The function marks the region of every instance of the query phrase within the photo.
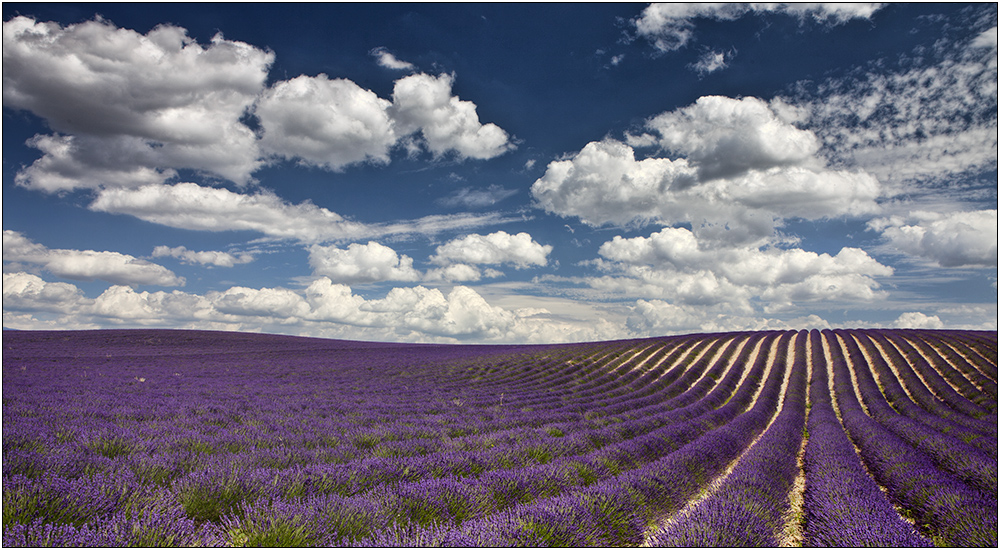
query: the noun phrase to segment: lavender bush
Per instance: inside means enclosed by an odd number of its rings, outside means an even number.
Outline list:
[[[806,545],[863,546],[996,545],[996,333],[957,331],[747,332],[545,346],[459,346],[366,343],[280,336],[191,331],[128,330],[3,333],[3,546],[490,546],[775,545],[793,523]],[[801,510],[791,511],[794,479],[805,479]]]

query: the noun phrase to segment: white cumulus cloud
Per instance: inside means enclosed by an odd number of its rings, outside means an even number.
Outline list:
[[[67,283],[45,281],[36,275],[22,272],[5,273],[3,275],[3,308],[5,312],[9,310],[45,311],[62,313],[77,309],[86,300],[79,288],[74,285]]]
[[[51,249],[30,240],[17,231],[3,230],[3,261],[19,266],[28,265],[35,265],[59,277],[83,281],[100,280],[118,284],[133,285],[184,286],[185,280],[162,266],[119,252],[64,249]]]
[[[672,332],[696,329],[704,320],[704,314],[699,314],[696,308],[689,308],[669,303],[662,300],[648,300],[638,299],[633,314],[628,317],[627,324],[629,328],[639,333],[652,334],[666,334]]]
[[[488,159],[498,156],[514,148],[507,133],[494,123],[481,124],[474,103],[460,99],[452,94],[454,75],[442,73],[436,77],[425,74],[416,74],[405,77],[395,82],[390,114],[400,135],[405,135],[419,131],[429,151],[436,157],[440,157],[452,151],[465,158]]]
[[[198,44],[183,28],[163,23],[145,34],[119,27],[101,18],[65,26],[18,15],[3,24],[3,106],[28,111],[44,119],[56,133],[34,136],[27,144],[39,150],[42,156],[16,174],[17,184],[50,193],[82,188],[137,187],[168,182],[184,170],[194,170],[244,185],[253,182],[253,174],[272,159],[289,159],[330,170],[364,162],[388,163],[392,149],[401,146],[416,152],[426,147],[436,158],[453,153],[458,159],[489,159],[515,148],[507,133],[496,124],[480,122],[475,103],[451,95],[454,75],[412,74],[396,81],[391,102],[347,79],[302,75],[265,87],[275,53],[217,35],[207,44]],[[384,67],[410,70],[414,68],[381,48],[373,51]],[[259,121],[259,135],[245,123],[251,115]]]
[[[598,251],[604,259],[597,262],[597,266],[613,274],[588,281],[592,286],[630,295],[651,298],[669,299],[677,305],[704,304],[708,305],[728,303],[747,311],[752,309],[750,298],[758,297],[771,302],[767,307],[775,311],[787,308],[796,302],[828,300],[868,301],[881,296],[876,278],[890,276],[894,270],[879,263],[862,250],[846,247],[834,256],[799,249],[759,248],[744,246],[704,246],[690,230],[683,228],[665,228],[647,237],[625,238],[618,236],[602,245]]]
[[[504,231],[498,231],[487,235],[472,234],[448,242],[437,247],[435,255],[431,256],[431,261],[438,264],[458,263],[477,264],[511,264],[518,268],[526,268],[533,265],[542,267],[548,263],[547,257],[554,247],[550,245],[542,245],[533,240],[530,234],[523,232],[512,235]]]
[[[416,67],[411,63],[400,60],[386,49],[383,47],[379,47],[371,50],[370,54],[376,58],[378,64],[383,67],[395,70],[413,71]]]
[[[259,118],[264,133],[259,145],[265,152],[333,170],[339,170],[350,164],[366,161],[389,163],[389,150],[398,140],[387,112],[390,102],[346,79],[329,79],[324,73],[315,77],[301,76],[277,83],[263,93],[256,106],[255,113]]]
[[[274,55],[244,43],[226,40],[219,33],[205,46],[188,37],[184,28],[162,24],[144,35],[99,19],[66,26],[19,16],[3,23],[3,106],[27,110],[45,119],[58,134],[37,138],[32,144],[41,150],[44,156],[17,177],[19,184],[48,191],[104,185],[103,176],[112,175],[112,182],[128,182],[128,174],[141,175],[140,182],[163,181],[181,167],[209,172],[239,183],[247,183],[260,164],[255,135],[240,119],[263,88]]]
[[[576,216],[589,225],[645,223],[691,223],[699,237],[752,242],[769,238],[785,218],[818,219],[878,212],[879,182],[865,172],[827,169],[824,160],[817,156],[818,143],[814,135],[779,119],[767,104],[756,98],[735,99],[712,96],[700,98],[695,104],[651,118],[646,127],[660,135],[629,136],[635,145],[657,144],[680,157],[675,159],[656,157],[637,159],[633,146],[610,138],[587,144],[580,152],[549,164],[544,175],[533,184],[531,192],[539,207],[562,216]]]
[[[891,324],[895,328],[924,329],[940,329],[944,328],[944,324],[937,315],[928,316],[920,312],[904,312]]]
[[[998,262],[997,247],[998,224],[997,219],[997,210],[964,211],[943,213],[916,211],[906,216],[894,216],[872,220],[868,225],[870,229],[881,232],[888,246],[887,250],[900,252],[904,254],[929,260],[942,267],[996,267]]]
[[[216,310],[222,313],[244,316],[259,316],[281,318],[286,319],[307,316],[310,310],[309,305],[300,294],[292,290],[280,288],[265,288],[257,289],[238,286],[234,286],[222,292],[211,292],[206,295]]]
[[[413,268],[413,260],[409,256],[399,255],[391,248],[373,241],[366,244],[352,243],[345,250],[334,246],[313,245],[309,249],[309,262],[314,274],[328,277],[334,282],[348,284],[387,281],[416,281],[420,279],[420,273]]]
[[[749,170],[760,170],[787,165],[816,164],[814,157],[820,144],[812,132],[801,130],[779,119],[766,102],[754,97],[736,99],[720,96],[702,96],[692,105],[661,114],[649,120],[646,126],[660,134],[659,144],[665,149],[686,158],[697,166],[702,179],[710,179],[744,173]]]

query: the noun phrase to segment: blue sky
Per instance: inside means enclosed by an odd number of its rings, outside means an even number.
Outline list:
[[[365,340],[464,342],[566,342],[719,331],[827,327],[997,328],[997,6],[993,4],[708,5],[588,4],[3,4],[3,325],[20,329],[151,327],[260,331]]]

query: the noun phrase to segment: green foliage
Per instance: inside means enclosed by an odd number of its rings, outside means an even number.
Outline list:
[[[2,523],[5,529],[8,525],[16,523],[28,524],[39,517],[48,523],[69,524],[79,527],[91,519],[94,511],[88,507],[74,501],[70,495],[64,494],[53,495],[45,491],[30,490],[14,491],[10,490],[5,486],[3,491],[2,512]]]
[[[167,485],[176,476],[175,472],[164,466],[139,461],[139,462],[132,464],[131,468],[141,483],[146,484],[153,484],[161,486]]]
[[[586,486],[598,481],[599,477],[590,467],[582,463],[576,462],[572,462],[571,465],[575,470],[580,479],[583,486]]]
[[[66,443],[70,442],[75,441],[77,436],[76,432],[73,428],[64,426],[60,426],[55,429],[54,433],[56,440],[60,443]]]
[[[184,510],[186,515],[197,522],[218,522],[224,515],[236,513],[240,510],[240,504],[252,496],[240,484],[227,480],[212,486],[197,484],[183,486],[177,493],[177,497]]]
[[[209,455],[217,453],[218,451],[206,442],[198,439],[188,439],[183,442],[183,447],[192,453]]]
[[[99,438],[94,440],[89,443],[88,447],[94,451],[108,458],[114,458],[131,454],[134,451],[131,445],[126,439],[115,437]]]
[[[371,535],[374,529],[373,519],[361,511],[348,508],[338,508],[324,511],[329,531],[327,534],[332,536],[338,545],[345,545]]]
[[[361,450],[368,450],[373,448],[381,442],[381,438],[375,434],[366,433],[355,437],[353,441],[356,447]]]
[[[544,446],[535,446],[529,448],[527,451],[527,456],[529,460],[536,462],[540,464],[545,464],[551,461],[553,457],[550,449]]]
[[[628,546],[636,544],[632,537],[634,533],[633,520],[633,511],[635,503],[624,499],[614,499],[602,494],[588,496],[587,504],[593,511],[596,517],[600,518],[599,525],[606,542],[618,546]]]
[[[606,457],[600,457],[598,460],[608,471],[612,475],[616,475],[623,470],[621,466],[617,461],[610,459]]]
[[[299,547],[314,546],[320,537],[315,531],[301,521],[298,515],[291,518],[274,518],[263,525],[249,524],[245,523],[227,532],[227,536],[232,546],[243,547]]]

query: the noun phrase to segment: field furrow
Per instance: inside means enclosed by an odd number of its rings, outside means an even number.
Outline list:
[[[961,370],[956,367],[954,362],[941,355],[924,341],[904,335],[887,334],[886,338],[894,343],[899,350],[909,347],[951,384],[953,388],[971,401],[981,406],[989,407],[992,402],[990,397],[996,397],[996,385],[991,383],[983,376],[973,369],[969,368]],[[962,363],[968,364],[962,359]]]
[[[784,517],[790,505],[789,495],[798,473],[798,450],[801,446],[805,409],[805,390],[808,374],[804,348],[793,345],[787,351],[799,350],[791,360],[784,358],[785,363],[793,365],[786,372],[776,407],[764,430],[752,440],[741,454],[694,499],[648,537],[649,546],[777,546],[779,537],[784,531]],[[796,338],[805,339],[803,333]]]
[[[995,506],[990,499],[953,476],[938,469],[931,459],[870,417],[870,412],[862,408],[856,376],[857,368],[845,355],[843,336],[830,333],[826,337],[831,339],[831,359],[834,376],[835,392],[846,431],[860,449],[862,460],[881,485],[887,488],[891,497],[913,515],[926,534],[948,545],[963,546],[995,546],[997,518]]]
[[[810,333],[812,374],[809,391],[811,406],[807,426],[809,437],[805,455],[806,486],[803,498],[804,517],[803,542],[805,546],[860,547],[877,547],[886,546],[917,547],[932,546],[929,540],[917,534],[912,524],[902,517],[889,499],[887,490],[877,482],[860,459],[861,449],[850,440],[843,427],[841,414],[835,397],[832,357],[829,340],[815,330]]]

